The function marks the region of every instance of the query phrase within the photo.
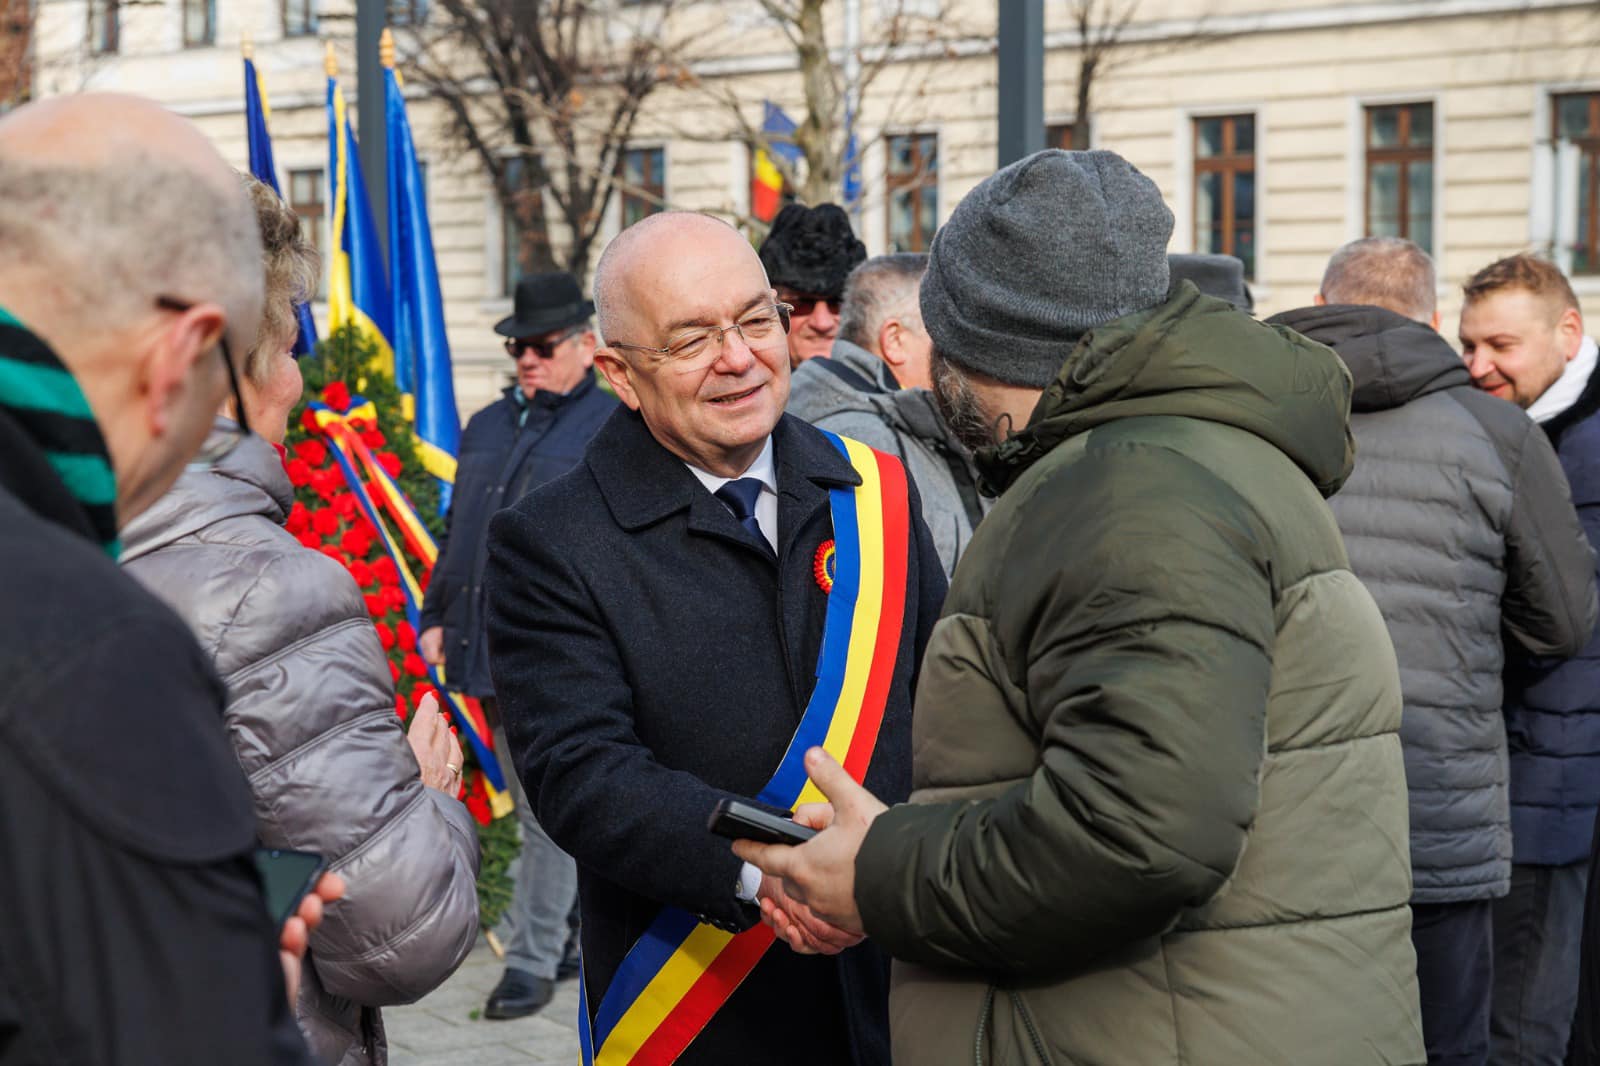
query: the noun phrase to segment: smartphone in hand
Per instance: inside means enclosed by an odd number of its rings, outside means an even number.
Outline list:
[[[314,887],[326,869],[326,862],[320,854],[285,849],[257,848],[253,854],[255,865],[260,876],[269,913],[273,919],[275,928],[280,928],[298,910],[300,902]]]
[[[712,833],[732,840],[747,839],[769,844],[795,845],[804,843],[816,834],[816,830],[742,802],[726,799],[719,802],[708,821],[708,828]]]

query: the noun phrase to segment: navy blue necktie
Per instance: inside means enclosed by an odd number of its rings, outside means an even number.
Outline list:
[[[772,547],[764,534],[756,517],[756,505],[764,486],[760,479],[747,477],[729,481],[713,494],[729,508],[745,530],[752,535],[769,556],[775,557]]]

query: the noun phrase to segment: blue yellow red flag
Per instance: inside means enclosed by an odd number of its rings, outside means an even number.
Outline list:
[[[440,481],[440,509],[447,510],[455,474],[461,427],[454,394],[450,351],[445,326],[443,304],[426,203],[426,194],[406,113],[401,78],[392,66],[385,68],[389,245],[392,270],[395,379],[414,427],[418,456],[424,468]]]
[[[766,136],[767,148],[756,153],[752,177],[751,206],[752,215],[764,222],[770,222],[776,215],[780,207],[784,185],[783,175],[773,157],[781,158],[792,167],[801,159],[801,151],[791,138],[798,126],[781,108],[769,101],[764,101],[763,132]]]
[[[356,137],[350,127],[343,94],[335,75],[330,72],[327,84],[327,99],[332,253],[328,272],[329,331],[350,325],[366,336],[376,347],[381,370],[394,374],[392,301],[378,237],[359,162]]]
[[[252,58],[245,56],[244,63],[245,112],[249,157],[249,167],[252,175],[281,195],[281,187],[277,178],[269,129],[270,109],[263,79]],[[296,357],[308,354],[313,350],[317,339],[316,327],[307,303],[299,303],[296,309],[299,328],[293,350]]]

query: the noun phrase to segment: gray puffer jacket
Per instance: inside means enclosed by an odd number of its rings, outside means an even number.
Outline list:
[[[1330,503],[1344,537],[1351,565],[1381,608],[1398,657],[1404,706],[1401,734],[1408,781],[1414,903],[1440,903],[1497,898],[1509,891],[1511,851],[1506,725],[1502,712],[1503,633],[1530,652],[1565,656],[1583,647],[1597,617],[1591,556],[1556,455],[1542,431],[1518,407],[1473,388],[1462,360],[1434,329],[1378,307],[1335,305],[1296,310],[1272,319],[1336,350],[1355,380],[1350,424],[1358,448],[1354,473]]]
[[[304,547],[282,527],[293,497],[277,453],[265,440],[251,436],[213,470],[190,468],[168,494],[124,530],[126,569],[172,606],[188,623],[228,686],[227,727],[251,786],[262,844],[322,853],[347,883],[346,897],[330,906],[312,941],[297,1010],[302,1027],[319,1061],[346,1066],[381,1064],[388,1058],[377,1006],[412,1002],[441,984],[464,959],[476,937],[478,845],[472,819],[460,802],[424,785],[398,718],[388,664],[356,583],[337,562]]]
[[[952,435],[938,413],[931,393],[925,389],[901,389],[883,360],[853,343],[836,339],[830,359],[810,359],[793,372],[787,412],[815,426],[855,440],[902,459],[920,493],[923,514],[947,577],[951,574],[973,531],[992,502],[980,496],[970,454]]]

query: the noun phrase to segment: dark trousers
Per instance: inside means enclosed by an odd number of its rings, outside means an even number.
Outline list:
[[[1587,876],[1587,861],[1564,866],[1513,865],[1511,893],[1494,904],[1494,999],[1491,1017],[1492,1063],[1496,1066],[1561,1066],[1565,1058],[1577,997],[1582,916]]]
[[[1413,904],[1412,938],[1416,953],[1423,1030],[1429,1066],[1484,1066],[1488,1062],[1491,1000],[1493,988],[1493,900],[1480,900],[1433,904]]]

